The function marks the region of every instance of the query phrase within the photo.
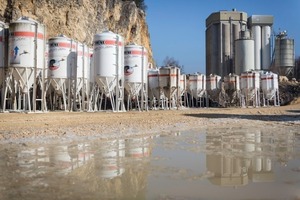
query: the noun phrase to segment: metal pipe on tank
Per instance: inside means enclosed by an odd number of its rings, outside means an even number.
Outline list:
[[[46,64],[46,56],[43,57],[43,63],[42,76],[41,91],[42,89],[41,98],[41,106],[42,108],[41,107],[42,112],[43,112],[47,110],[46,93],[46,69],[47,71]],[[44,39],[43,43],[44,47],[43,45],[43,51],[45,55],[46,53],[46,38],[45,40],[46,34],[46,27],[44,27],[44,33],[43,31]],[[47,51],[47,55],[48,57],[48,53]]]
[[[143,92],[144,94],[144,87],[145,89],[144,84],[144,66],[145,68],[144,63],[144,47],[142,47],[142,51],[141,62],[141,72],[142,78],[141,76],[142,89],[141,94],[142,92],[141,97],[141,110],[145,109],[144,108],[144,97]]]
[[[35,27],[34,45],[34,74],[33,91],[33,111],[36,112],[36,102],[37,86],[37,81],[36,83],[37,77],[37,41],[38,29],[38,25],[35,21],[34,25]],[[30,104],[29,105],[30,107]]]
[[[87,101],[85,101],[86,85],[88,82],[89,81],[85,82],[85,67],[88,67],[84,65],[86,64],[85,60],[85,57],[87,49],[85,45],[83,45],[83,49],[81,50],[83,50],[82,54],[83,52],[82,61],[82,85],[83,83],[82,88],[82,107],[84,111],[85,107],[85,102]]]

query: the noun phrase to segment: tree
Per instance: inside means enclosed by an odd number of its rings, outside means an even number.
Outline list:
[[[137,7],[138,8],[144,11],[144,13],[147,9],[147,6],[144,1],[145,0],[122,0],[125,1],[134,1]]]
[[[184,73],[184,66],[179,64],[179,61],[174,59],[175,58],[171,57],[168,56],[164,59],[163,64],[165,66],[171,66],[180,68],[181,73]]]
[[[145,0],[134,0],[137,7],[144,11],[144,13],[147,9],[147,6],[144,1]]]
[[[296,57],[295,63],[294,76],[297,80],[300,80],[300,55],[297,59]]]

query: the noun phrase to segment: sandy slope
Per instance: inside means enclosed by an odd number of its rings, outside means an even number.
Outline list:
[[[169,131],[179,131],[194,128],[199,128],[229,126],[249,126],[281,125],[300,129],[300,105],[297,101],[292,105],[278,107],[256,108],[199,108],[189,109],[185,108],[178,110],[159,110],[144,112],[133,111],[121,113],[103,112],[90,113],[86,112],[55,112],[27,114],[23,113],[0,113],[0,142],[18,142],[27,140],[27,142],[44,142],[56,140],[74,140],[82,137],[107,139],[108,138],[128,137],[135,135],[159,133]]]

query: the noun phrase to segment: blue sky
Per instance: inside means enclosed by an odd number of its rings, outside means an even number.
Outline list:
[[[287,0],[283,1],[277,0],[184,0],[145,0],[146,5],[148,6],[146,18],[148,25],[153,53],[154,59],[159,67],[162,65],[163,61],[167,56],[175,58],[184,68],[184,73],[193,73],[198,72],[205,73],[205,20],[211,13],[223,10],[231,10],[234,8],[238,11],[242,11],[247,13],[248,17],[252,15],[274,15],[273,31],[277,32],[287,30],[288,37],[295,39],[295,45],[296,57],[300,56],[300,0]]]

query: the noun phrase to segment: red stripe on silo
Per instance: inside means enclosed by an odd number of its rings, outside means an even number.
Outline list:
[[[35,32],[28,32],[24,31],[21,31],[17,32],[12,32],[11,34],[16,37],[35,37]],[[38,33],[37,38],[40,39],[44,39],[44,35],[42,33]]]
[[[38,33],[37,38],[40,39],[44,39],[44,35],[42,33]]]
[[[137,55],[147,55],[147,53],[142,51],[136,50],[132,50],[134,51],[130,51],[130,54]]]
[[[57,43],[58,45],[58,47],[70,48],[71,46],[71,44],[67,42],[61,42]]]
[[[241,76],[241,78],[255,78],[255,75],[243,75],[245,76]]]
[[[226,83],[235,83],[237,81],[223,81]]]
[[[189,82],[195,82],[199,81],[199,82],[203,80],[199,80],[195,79],[196,80],[189,80]]]
[[[261,80],[273,80],[273,77],[267,77],[265,78],[261,78]]]
[[[208,79],[205,81],[210,82],[216,81],[216,79]]]
[[[104,43],[106,45],[113,45],[117,44],[117,42],[116,40],[105,40]],[[122,47],[122,42],[121,42],[118,43],[120,47],[121,45]]]
[[[159,75],[157,74],[150,74],[152,75],[148,75],[148,77],[157,77]]]
[[[178,75],[176,74],[159,74],[160,77],[169,77],[167,76],[175,77]]]

